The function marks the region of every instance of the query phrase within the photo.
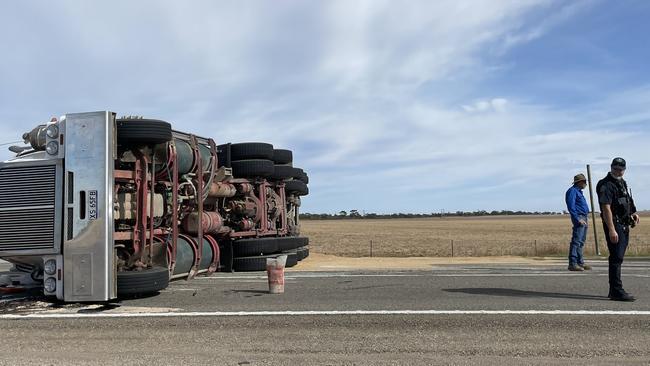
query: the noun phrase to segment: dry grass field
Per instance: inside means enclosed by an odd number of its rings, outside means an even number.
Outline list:
[[[370,256],[371,240],[373,256],[393,257],[448,256],[455,256],[492,256],[496,255],[541,256],[566,255],[571,232],[570,219],[566,216],[504,216],[496,217],[393,219],[302,220],[302,234],[310,237],[310,244],[313,251],[319,253],[353,257],[361,257]],[[628,250],[629,255],[650,255],[650,217],[643,217],[641,225],[631,231],[631,244]],[[597,225],[601,254],[606,255],[607,251],[602,226],[597,216]],[[593,230],[590,226],[585,247],[586,255],[594,255]]]

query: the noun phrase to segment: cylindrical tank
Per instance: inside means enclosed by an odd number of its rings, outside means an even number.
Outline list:
[[[219,182],[213,182],[210,188],[208,195],[210,198],[214,198],[233,197],[236,193],[236,189],[234,185],[229,183]]]
[[[204,234],[214,234],[218,233],[223,225],[223,219],[217,212],[207,211],[202,212],[202,228]],[[182,226],[185,232],[194,235],[198,234],[199,228],[199,217],[198,212],[192,212],[183,218]]]
[[[206,172],[210,170],[210,166],[211,150],[210,148],[204,145],[199,144],[199,149],[201,156],[202,164],[203,162],[202,167],[203,172]]]
[[[172,275],[186,274],[190,272],[195,262],[199,247],[197,244],[195,239],[185,235],[179,235],[177,246],[176,264]],[[218,263],[219,255],[219,249],[216,240],[210,236],[204,236],[203,241],[203,248],[199,270],[207,270],[216,257]],[[171,256],[171,244],[168,247],[168,256]]]
[[[178,166],[178,172],[180,176],[197,170],[197,162],[195,162],[195,155],[190,143],[179,139],[174,139],[177,157],[176,162]],[[158,145],[155,152],[157,161],[164,163],[158,165],[156,169],[157,172],[162,172],[166,170],[170,162],[167,145]],[[204,172],[208,171],[210,167],[211,149],[207,146],[199,144],[199,149],[201,154],[202,166]]]

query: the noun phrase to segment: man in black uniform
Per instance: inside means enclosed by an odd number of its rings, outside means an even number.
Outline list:
[[[612,300],[621,301],[635,301],[634,297],[626,292],[623,288],[621,277],[621,268],[629,240],[629,230],[640,222],[639,217],[636,213],[636,208],[623,176],[626,169],[626,161],[622,158],[616,158],[612,161],[610,173],[597,183],[597,190],[603,224],[609,252],[609,284],[610,288],[608,297]]]

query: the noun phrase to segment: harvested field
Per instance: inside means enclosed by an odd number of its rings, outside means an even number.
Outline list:
[[[528,256],[566,255],[571,233],[571,222],[567,216],[503,216],[497,217],[439,218],[409,219],[355,219],[333,220],[305,220],[301,222],[303,235],[309,236],[313,252],[342,256],[357,257],[370,256],[372,243],[372,256],[403,257],[443,256],[447,257],[452,256],[501,256],[505,255]],[[631,231],[631,244],[628,250],[629,255],[650,255],[650,217],[643,217],[640,226]],[[593,229],[590,227],[585,248],[586,255],[594,255]],[[607,250],[602,227],[597,217],[601,254],[607,255]]]

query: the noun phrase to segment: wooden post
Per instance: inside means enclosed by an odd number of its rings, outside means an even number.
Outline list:
[[[592,185],[591,170],[590,165],[588,164],[586,165],[587,170],[589,190],[591,209],[592,221],[592,225],[594,233],[595,252],[597,256],[601,256],[599,249],[598,237],[598,233],[596,227],[596,220],[594,202]]]

